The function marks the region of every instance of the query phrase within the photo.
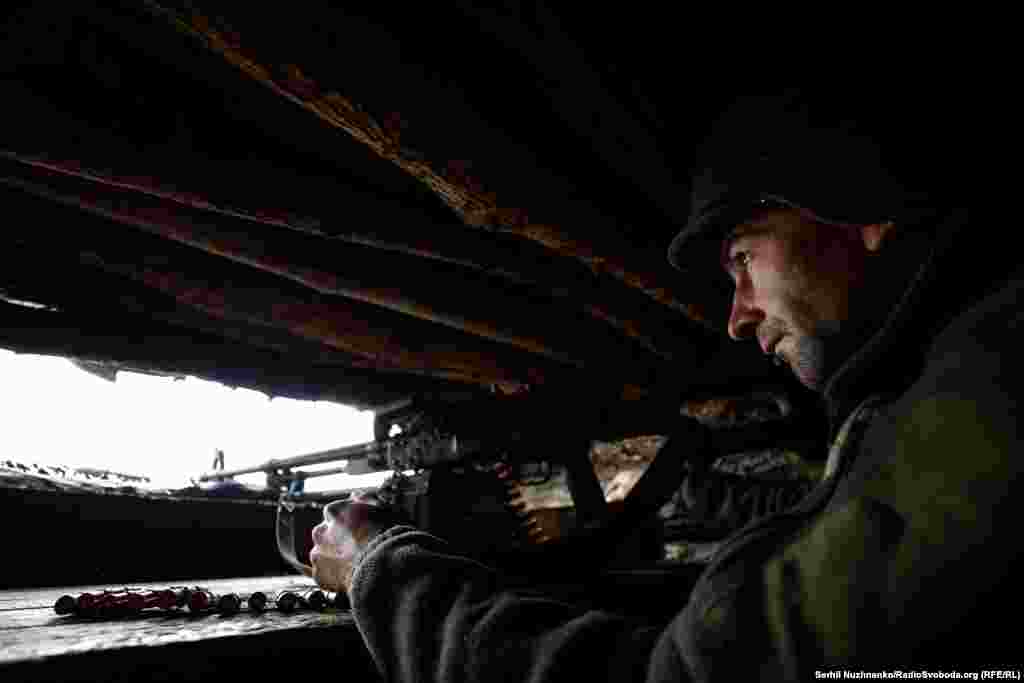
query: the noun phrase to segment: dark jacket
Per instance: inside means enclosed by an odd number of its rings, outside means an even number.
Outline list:
[[[503,589],[499,574],[458,554],[439,539],[407,527],[395,527],[375,539],[358,562],[350,596],[357,625],[387,681],[562,681],[586,672],[591,680],[644,681],[814,680],[816,670],[977,669],[1020,668],[1015,617],[1020,603],[1022,497],[1017,489],[1024,464],[1019,406],[1024,383],[1019,350],[1024,348],[1024,272],[971,270],[1009,261],[1000,245],[981,242],[966,213],[951,216],[928,258],[883,327],[831,380],[825,392],[835,429],[825,478],[796,508],[769,517],[734,534],[703,573],[685,609],[668,624],[644,624],[548,598]],[[666,584],[666,594],[686,588]]]

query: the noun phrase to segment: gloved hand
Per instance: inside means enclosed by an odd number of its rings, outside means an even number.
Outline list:
[[[397,512],[383,505],[374,493],[358,495],[348,500],[333,502],[324,507],[324,521],[313,529],[312,536],[314,544],[309,557],[313,570],[312,577],[322,589],[335,592],[347,592],[352,578],[354,560],[372,539],[386,529],[404,521]]]

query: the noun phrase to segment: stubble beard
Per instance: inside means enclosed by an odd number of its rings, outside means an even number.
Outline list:
[[[815,263],[798,257],[789,270],[786,286],[788,296],[784,296],[784,328],[791,338],[784,358],[797,379],[806,387],[819,393],[823,391],[832,374],[839,369],[854,348],[856,340],[851,339],[850,329],[857,326],[847,319],[850,312],[850,293],[847,288],[845,296],[841,296],[842,288],[837,288],[829,273],[820,271]]]
[[[817,324],[813,333],[802,336],[793,344],[792,357],[787,359],[798,380],[808,388],[821,393],[833,377],[871,336],[876,326],[870,322],[851,320],[845,322],[829,321]]]
[[[815,391],[822,391],[825,383],[828,370],[827,363],[827,338],[816,335],[803,335],[795,340],[786,359],[791,369],[799,381],[808,388]]]

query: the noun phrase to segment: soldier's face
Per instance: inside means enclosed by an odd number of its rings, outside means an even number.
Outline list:
[[[727,332],[736,340],[755,338],[764,353],[780,358],[806,387],[820,391],[829,377],[854,350],[856,322],[851,320],[859,289],[864,281],[867,252],[858,227],[826,225],[816,222],[811,215],[797,210],[778,209],[763,212],[737,228],[723,246],[722,261],[735,286]]]

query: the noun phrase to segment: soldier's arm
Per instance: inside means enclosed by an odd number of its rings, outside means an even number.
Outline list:
[[[645,681],[648,671],[648,662],[662,628],[637,623],[603,611],[585,609],[550,597],[529,594],[503,586],[500,575],[483,565],[455,553],[440,539],[408,527],[395,527],[374,539],[356,565],[349,594],[356,623],[381,672],[387,681],[530,681],[536,683],[572,680],[586,672],[587,680]]]

